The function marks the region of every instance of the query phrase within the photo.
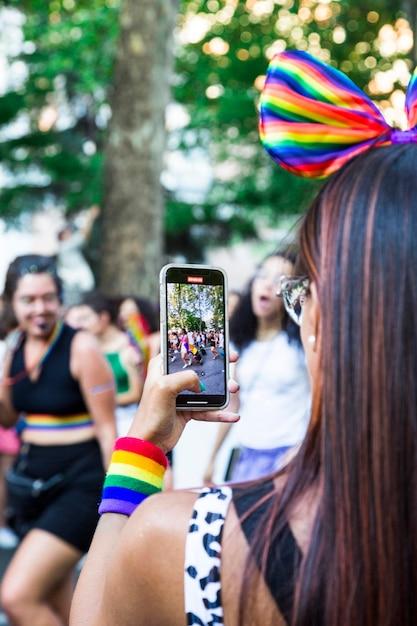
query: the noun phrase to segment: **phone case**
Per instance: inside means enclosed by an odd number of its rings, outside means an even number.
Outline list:
[[[194,407],[186,405],[181,406],[177,404],[178,409],[193,411],[211,410],[211,411],[224,409],[229,404],[229,392],[227,384],[229,377],[229,338],[228,321],[227,298],[228,288],[226,272],[221,268],[217,266],[194,264],[182,264],[170,263],[161,268],[159,279],[160,289],[160,324],[161,346],[161,351],[163,362],[164,374],[168,374],[167,367],[168,356],[167,353],[167,307],[166,288],[165,284],[167,271],[171,268],[199,270],[214,270],[222,273],[224,281],[224,292],[225,296],[224,303],[225,316],[224,325],[224,347],[225,369],[227,374],[226,379],[225,401],[222,406],[213,406],[207,405],[203,408],[198,406]]]

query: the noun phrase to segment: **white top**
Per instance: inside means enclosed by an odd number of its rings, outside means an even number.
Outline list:
[[[82,291],[88,291],[94,288],[94,276],[87,262],[82,253],[81,249],[84,243],[84,238],[82,234],[77,232],[67,239],[60,242],[58,254],[58,272],[65,284],[77,287]]]
[[[271,340],[262,342],[253,340],[241,353],[237,367],[237,378],[240,385],[240,421],[233,426],[238,444],[249,448],[264,449],[295,445],[301,442],[304,437],[309,419],[310,403],[310,388],[304,353],[301,347],[295,342],[289,343],[285,332],[280,332]]]

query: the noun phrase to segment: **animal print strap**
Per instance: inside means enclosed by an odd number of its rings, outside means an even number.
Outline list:
[[[232,495],[230,487],[202,488],[193,510],[186,542],[184,591],[185,595],[185,608],[187,619],[187,626],[223,626],[223,611],[221,599],[220,567],[221,561],[221,541],[224,523]]]

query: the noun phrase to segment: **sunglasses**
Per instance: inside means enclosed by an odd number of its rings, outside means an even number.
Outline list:
[[[282,297],[285,308],[289,316],[296,324],[300,326],[302,320],[303,306],[310,292],[310,281],[307,276],[293,277],[281,276],[279,280],[279,286],[276,295]]]

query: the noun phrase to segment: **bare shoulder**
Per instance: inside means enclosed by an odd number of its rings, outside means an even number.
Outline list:
[[[128,342],[122,349],[120,355],[123,363],[127,366],[137,367],[141,364],[143,360],[141,356],[137,350],[131,345]]]
[[[124,528],[120,538],[117,557],[113,565],[118,574],[112,585],[113,598],[111,604],[119,615],[124,606],[129,606],[130,617],[135,626],[184,626],[184,565],[185,545],[191,513],[198,494],[182,491],[173,491],[152,496],[139,506]]]
[[[97,340],[93,335],[85,331],[78,331],[74,337],[71,347],[70,367],[73,376],[78,379],[82,376],[82,372],[95,371],[100,370],[105,360]]]
[[[72,350],[73,354],[85,354],[94,351],[92,352],[100,351],[100,348],[97,339],[90,333],[86,331],[81,330],[76,333],[72,342]]]
[[[187,531],[187,525],[184,529],[184,521],[188,522],[195,502],[199,494],[194,492],[183,490],[174,490],[157,494],[146,500],[141,506],[137,508],[134,514],[129,520],[126,530],[133,535],[139,532],[145,527],[163,539],[166,531],[172,539],[172,533],[177,533],[185,538]]]

